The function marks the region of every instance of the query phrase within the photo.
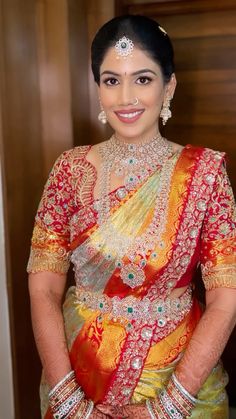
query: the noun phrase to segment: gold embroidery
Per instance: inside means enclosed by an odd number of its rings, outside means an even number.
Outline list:
[[[206,289],[209,290],[219,287],[231,287],[236,288],[236,262],[235,253],[236,247],[235,240],[236,226],[235,206],[233,194],[226,171],[224,166],[221,166],[215,184],[204,223],[202,236],[201,257],[202,276]]]
[[[70,261],[70,253],[68,249],[68,243],[62,235],[56,234],[48,229],[48,231],[38,223],[36,223],[34,228],[30,256],[27,268],[27,271],[33,273],[41,271],[50,271],[59,273],[63,274],[67,272],[69,267]]]
[[[65,152],[58,158],[50,174],[44,189],[43,195],[37,212],[35,225],[33,233],[31,252],[27,269],[28,272],[37,272],[46,270],[61,273],[66,273],[69,267],[70,227],[71,218],[78,207],[86,205],[92,201],[93,197],[93,186],[96,180],[96,171],[92,164],[87,161],[85,157],[91,146],[81,146]]]
[[[233,265],[223,265],[215,267],[206,275],[203,275],[203,280],[207,291],[220,287],[236,288],[236,264],[231,264]]]

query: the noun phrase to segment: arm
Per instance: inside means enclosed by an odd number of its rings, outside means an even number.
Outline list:
[[[190,394],[196,395],[220,357],[236,322],[236,273],[235,250],[235,232],[236,223],[235,204],[233,194],[224,164],[219,169],[203,225],[201,240],[201,259],[202,275],[206,290],[206,309],[193,335],[186,351],[181,361],[176,369],[176,375],[178,379]]]
[[[81,418],[86,417],[93,408],[93,403],[84,398],[84,394],[77,381],[71,366],[66,340],[62,310],[62,303],[66,282],[66,276],[70,261],[70,221],[75,205],[74,199],[76,195],[73,188],[72,169],[74,164],[73,150],[62,154],[56,162],[51,172],[42,197],[36,217],[32,240],[31,251],[27,269],[29,274],[29,289],[31,305],[32,321],[36,343],[43,367],[46,380],[51,390],[49,394],[49,403],[53,414],[65,417],[71,417]],[[95,408],[90,416],[92,418],[106,418]]]
[[[35,339],[37,347],[44,370],[46,380],[50,387],[55,386],[71,369],[67,346],[66,343],[61,306],[67,276],[51,272],[40,272],[29,274],[29,287],[31,306],[32,322]]]
[[[182,359],[176,369],[176,374],[177,378],[190,394],[196,395],[212,370],[218,361],[222,353],[236,322],[236,289],[226,288],[217,288],[206,293],[206,310],[194,332],[186,351]]]

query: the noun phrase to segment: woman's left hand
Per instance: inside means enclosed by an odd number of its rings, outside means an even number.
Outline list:
[[[122,406],[113,406],[98,404],[100,405],[96,405],[96,408],[102,412],[108,415],[112,418],[121,419],[150,419],[150,416],[145,404],[137,404]]]

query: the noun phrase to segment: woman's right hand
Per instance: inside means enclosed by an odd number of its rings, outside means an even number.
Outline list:
[[[91,419],[107,419],[111,417],[107,415],[98,410],[95,406],[90,416],[88,417]]]

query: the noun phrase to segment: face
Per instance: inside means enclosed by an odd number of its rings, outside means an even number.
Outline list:
[[[121,57],[117,58],[117,54],[114,48],[110,48],[106,54],[100,69],[100,84],[98,91],[102,107],[106,113],[108,121],[119,139],[126,141],[144,141],[150,139],[159,132],[158,121],[163,102],[168,97],[172,98],[175,90],[176,80],[173,73],[171,80],[168,84],[164,83],[160,66],[141,50],[135,47],[131,55],[125,58]]]

